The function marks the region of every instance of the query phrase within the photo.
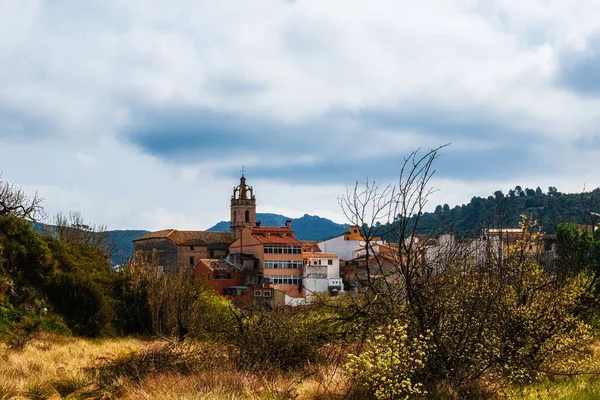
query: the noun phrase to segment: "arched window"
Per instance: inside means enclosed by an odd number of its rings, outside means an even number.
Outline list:
[[[250,217],[250,213],[249,210],[246,210],[245,213],[245,222],[249,222]]]
[[[233,222],[236,222],[237,221],[236,214],[237,214],[236,211],[233,211]]]

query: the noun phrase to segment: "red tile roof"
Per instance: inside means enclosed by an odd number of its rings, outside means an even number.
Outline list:
[[[179,245],[203,245],[207,246],[220,244],[224,244],[228,245],[233,242],[232,234],[228,232],[187,231],[181,231],[172,229],[163,230],[149,233],[133,241],[138,241],[152,239],[168,239]]]
[[[210,270],[215,271],[224,271],[233,272],[238,270],[235,266],[228,264],[223,260],[219,259],[201,259],[197,265],[202,264],[209,268]]]
[[[251,230],[252,236],[264,244],[289,244],[302,245],[302,242],[294,236],[294,232],[290,228],[284,227],[250,227],[249,229]]]
[[[303,251],[308,252],[321,252],[321,250],[318,245],[317,242],[318,241],[312,241],[302,240]]]
[[[339,258],[336,254],[332,253],[312,252],[303,252],[303,257],[306,258]]]

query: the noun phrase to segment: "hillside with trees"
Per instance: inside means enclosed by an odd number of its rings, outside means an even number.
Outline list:
[[[434,234],[451,231],[462,236],[477,236],[483,228],[501,227],[517,228],[523,214],[528,215],[539,223],[543,232],[554,233],[561,222],[572,222],[580,224],[592,224],[596,217],[591,212],[600,213],[600,188],[580,193],[568,194],[562,193],[555,187],[550,187],[545,192],[539,187],[534,189],[517,186],[506,193],[499,189],[486,198],[474,196],[468,204],[458,205],[451,207],[447,204],[437,205],[434,212],[423,212],[419,217],[419,233],[426,234]]]

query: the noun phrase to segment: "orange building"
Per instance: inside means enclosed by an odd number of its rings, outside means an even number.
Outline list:
[[[302,242],[295,237],[288,220],[285,227],[262,227],[258,226],[241,228],[240,236],[230,247],[230,253],[235,261],[244,257],[244,269],[246,273],[246,285],[259,284],[268,281],[271,287],[286,294],[286,303],[291,303],[295,299],[303,297],[302,288],[303,261],[302,250]]]

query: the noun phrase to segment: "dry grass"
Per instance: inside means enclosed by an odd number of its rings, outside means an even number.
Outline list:
[[[348,398],[349,388],[348,379],[339,363],[327,365],[312,365],[307,373],[272,374],[253,371],[240,371],[234,368],[222,347],[209,344],[175,346],[171,343],[157,340],[150,341],[128,338],[94,340],[46,335],[38,335],[26,345],[22,351],[13,351],[0,343],[0,399],[118,399],[263,399],[267,400],[300,399],[311,399],[320,400]],[[600,399],[600,376],[582,376],[572,378],[550,378],[540,383],[507,391],[500,398],[541,400],[558,399]],[[600,360],[600,346],[594,350]]]
[[[91,340],[44,335],[39,335],[29,342],[22,351],[14,351],[0,344],[0,400],[16,398],[43,399],[77,398],[174,399],[331,399],[344,398],[347,391],[346,377],[339,366],[312,366],[309,373],[271,374],[262,372],[238,371],[231,364],[222,348],[214,345],[204,344],[193,346],[176,347],[163,341],[149,341],[127,338]],[[177,363],[173,364],[174,356],[181,357]]]

